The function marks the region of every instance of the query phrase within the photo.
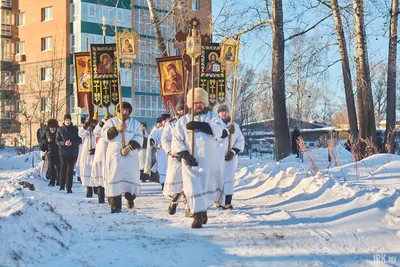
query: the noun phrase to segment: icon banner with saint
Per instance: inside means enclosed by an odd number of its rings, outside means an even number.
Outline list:
[[[115,55],[116,49],[116,44],[91,44],[91,57],[93,64],[92,63],[93,85],[93,94],[95,99],[100,101],[101,106],[108,107],[112,104],[117,105],[119,101],[118,80],[118,63]]]
[[[202,51],[200,59],[200,74],[199,83],[200,87],[204,89],[208,92],[209,96],[209,102],[210,106],[214,106],[218,103],[224,103],[225,101],[226,90],[225,87],[225,70],[222,65],[219,61],[221,48],[219,43],[210,43],[210,44],[202,46]]]

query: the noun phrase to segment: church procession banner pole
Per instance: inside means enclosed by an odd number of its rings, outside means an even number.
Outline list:
[[[195,90],[194,89],[195,78],[194,74],[195,70],[196,58],[200,56],[201,54],[201,37],[198,33],[198,31],[196,28],[196,24],[195,22],[191,30],[188,35],[186,42],[186,48],[187,54],[191,57],[192,67],[192,97],[191,116],[191,120],[194,121],[195,112],[194,109]],[[194,136],[195,132],[196,131],[192,130],[191,141],[191,152],[194,157]]]
[[[125,68],[130,68],[133,66],[134,60],[139,52],[138,49],[138,42],[139,36],[132,30],[131,32],[125,28],[122,33],[118,32],[117,24],[115,24],[116,53],[117,66],[118,80],[119,102],[119,111],[120,109],[119,115],[121,122],[124,123],[122,109],[123,109],[122,102],[122,88],[120,80],[121,66],[121,62]],[[122,136],[122,148],[124,148],[126,144],[125,143],[125,133],[124,128],[121,132]]]
[[[238,55],[239,57],[240,39],[240,35],[238,35],[237,40],[234,40],[230,37],[221,42],[220,62],[224,65],[227,72],[228,77],[233,67],[234,69],[234,76],[232,92],[231,97],[231,110],[230,125],[233,125],[234,118],[235,112],[235,107],[236,91],[238,74],[239,60]],[[228,144],[228,148],[227,153],[231,152],[232,142],[232,135],[229,135]]]

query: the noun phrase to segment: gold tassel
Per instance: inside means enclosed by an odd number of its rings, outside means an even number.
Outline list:
[[[96,110],[93,116],[93,118],[94,120],[98,120],[98,106],[96,106]]]

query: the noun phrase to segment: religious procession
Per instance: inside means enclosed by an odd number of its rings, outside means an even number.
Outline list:
[[[156,58],[159,73],[160,93],[166,111],[158,117],[155,125],[148,131],[146,122],[138,122],[133,114],[134,108],[130,102],[122,100],[121,77],[121,68],[131,69],[138,52],[139,35],[126,29],[122,32],[116,31],[115,44],[91,44],[89,52],[74,53],[78,105],[88,111],[88,117],[81,116],[80,125],[73,126],[71,114],[65,114],[61,127],[56,119],[50,119],[47,124],[47,129],[38,134],[40,149],[45,155],[47,170],[42,170],[49,181],[48,187],[59,186],[59,190],[71,195],[73,182],[79,182],[86,190],[86,197],[91,198],[97,194],[98,203],[108,203],[111,213],[122,213],[122,197],[126,198],[126,207],[134,210],[136,198],[140,197],[141,183],[152,182],[159,183],[164,196],[171,202],[165,210],[169,215],[174,215],[180,202],[184,205],[185,217],[193,218],[191,228],[200,228],[208,222],[207,210],[211,207],[231,210],[235,174],[238,164],[238,156],[244,149],[245,143],[243,134],[233,118],[236,80],[238,64],[239,39],[227,38],[223,43],[211,43],[199,34],[199,21],[195,18],[190,21],[190,29],[186,34],[186,47],[184,56],[169,56]],[[232,72],[235,83],[231,93],[231,107],[226,104],[226,78]],[[104,116],[99,120],[99,109],[106,109]],[[114,114],[108,111],[114,105]],[[200,67],[196,71],[196,64]]]

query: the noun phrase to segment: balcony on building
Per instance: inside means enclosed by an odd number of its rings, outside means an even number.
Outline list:
[[[13,7],[11,5],[11,0],[1,0],[1,7],[9,8]]]
[[[10,37],[11,39],[11,10],[9,10],[1,9],[1,14],[0,12],[1,20],[1,37]],[[3,6],[3,0],[2,1],[2,8]]]

